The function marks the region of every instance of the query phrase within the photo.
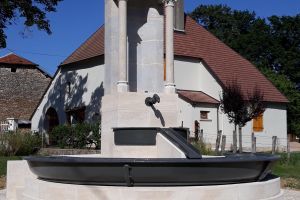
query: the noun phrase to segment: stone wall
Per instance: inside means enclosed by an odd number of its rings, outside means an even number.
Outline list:
[[[40,70],[33,66],[8,66],[0,65],[0,121],[5,120],[8,118],[14,118],[26,120],[29,120],[36,107],[49,84],[51,80],[50,76],[45,76]],[[12,72],[12,68],[16,68],[16,72]]]
[[[100,150],[90,149],[68,149],[50,148],[43,148],[39,150],[38,154],[41,155],[74,155],[91,154],[100,154],[101,152]]]

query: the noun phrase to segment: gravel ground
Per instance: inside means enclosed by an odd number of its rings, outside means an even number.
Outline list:
[[[6,190],[4,189],[5,190],[0,190],[0,200],[6,200]]]
[[[288,190],[284,190],[284,196],[283,200],[300,200],[300,191]],[[0,200],[6,200],[6,190],[4,189],[5,190],[0,190]]]
[[[286,189],[285,191],[284,189],[284,200],[300,200],[300,191],[290,190]]]

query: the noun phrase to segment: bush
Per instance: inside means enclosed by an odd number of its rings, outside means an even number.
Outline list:
[[[79,148],[77,149],[84,148],[90,148],[94,145],[95,148],[98,149],[100,148],[100,136],[99,127],[100,127],[99,123],[90,124],[86,123],[80,123],[82,124],[77,124],[73,126],[67,125],[60,125],[56,127],[51,131],[49,135],[50,139],[50,144],[53,145],[57,145],[61,148]]]
[[[198,142],[192,142],[192,145],[199,150],[202,155],[214,155],[214,152],[212,150],[210,145],[208,145],[205,143],[201,141],[196,141]]]
[[[40,137],[29,132],[28,133],[12,132],[8,132],[10,133],[3,134],[1,135],[0,140],[0,156],[23,156],[30,155],[36,153],[39,148],[41,145],[41,141]]]
[[[70,138],[72,138],[72,136],[73,132],[71,127],[69,126],[64,125],[60,125],[58,126],[57,126],[50,132],[49,137],[49,141],[51,145],[57,145],[61,148],[65,148],[66,146],[70,146],[72,142],[71,140],[70,142]]]

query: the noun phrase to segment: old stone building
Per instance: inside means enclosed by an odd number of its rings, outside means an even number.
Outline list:
[[[43,70],[36,64],[26,59],[12,53],[11,53],[0,58],[0,121],[4,121],[8,118],[14,118],[18,120],[22,124],[30,125],[30,118],[34,110],[39,103],[44,93],[52,79],[52,77]]]

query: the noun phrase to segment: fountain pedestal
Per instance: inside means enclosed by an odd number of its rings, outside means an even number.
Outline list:
[[[116,93],[118,94],[106,95],[102,101],[102,119],[101,154],[106,157],[135,158],[151,158],[162,157],[157,154],[157,150],[163,148],[172,148],[172,146],[165,146],[167,143],[158,143],[153,146],[119,146],[115,144],[113,128],[126,127],[179,127],[178,116],[178,98],[177,94],[158,94],[161,102],[150,107],[145,104],[145,99],[154,94],[144,93]],[[164,155],[167,157],[178,157],[178,154],[168,155]]]

